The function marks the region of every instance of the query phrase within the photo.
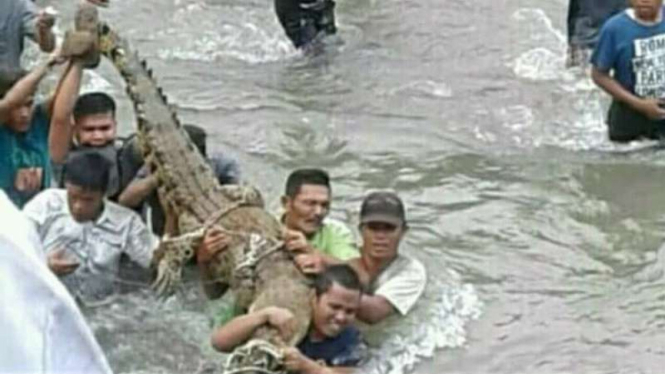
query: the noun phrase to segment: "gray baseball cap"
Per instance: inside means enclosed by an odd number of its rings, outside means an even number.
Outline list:
[[[402,201],[395,193],[387,191],[372,192],[363,200],[360,213],[360,224],[372,222],[380,222],[392,224],[396,226],[402,226],[406,224],[405,209]]]

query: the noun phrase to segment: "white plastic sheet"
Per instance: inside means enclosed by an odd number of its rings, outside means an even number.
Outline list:
[[[2,191],[0,191],[0,373],[49,373],[77,374],[112,373],[107,360],[71,296],[57,278],[48,268],[36,233],[31,225],[13,205]]]

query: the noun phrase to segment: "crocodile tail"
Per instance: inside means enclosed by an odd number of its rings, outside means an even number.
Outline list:
[[[224,204],[218,192],[219,185],[210,167],[182,127],[175,111],[169,104],[162,90],[157,84],[151,71],[144,60],[140,60],[138,55],[132,51],[127,40],[122,38],[106,24],[100,23],[100,53],[109,59],[126,83],[126,90],[134,106],[138,124],[138,136],[144,156],[152,172],[157,174],[160,185],[160,195],[167,200],[165,204],[175,209],[176,214],[180,215],[186,211],[197,221],[202,222],[213,213],[221,209]]]

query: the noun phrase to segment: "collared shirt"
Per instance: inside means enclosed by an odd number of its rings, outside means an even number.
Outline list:
[[[424,267],[419,261],[399,254],[379,275],[376,279],[370,286],[370,292],[375,295],[380,295],[390,302],[393,306],[401,315],[405,315],[409,312],[423,292],[426,284],[426,272]]]
[[[3,124],[0,124],[0,187],[14,203],[17,207],[22,208],[26,202],[41,190],[50,186],[51,182],[51,165],[48,146],[49,120],[48,115],[43,105],[39,104],[34,107],[32,114],[31,122],[27,131],[22,133],[16,132]],[[23,192],[16,189],[16,177],[19,170],[26,168],[37,168],[42,170],[42,184],[37,191]]]
[[[34,225],[40,237],[45,253],[64,249],[69,257],[77,260],[81,264],[73,273],[60,277],[68,289],[84,303],[97,303],[115,293],[115,281],[118,273],[120,258],[123,253],[144,268],[149,268],[153,252],[157,245],[157,239],[150,233],[137,214],[112,202],[105,201],[104,210],[99,218],[93,222],[77,223],[70,214],[67,201],[66,190],[50,189],[39,194],[25,206],[24,212]]]
[[[15,68],[20,68],[20,60],[24,44],[24,37],[27,36],[34,39],[36,32],[36,23],[38,12],[36,5],[32,1],[26,0],[2,0],[0,3],[0,65],[4,65]]]
[[[353,235],[346,225],[336,220],[329,218],[325,218],[321,227],[312,238],[308,239],[309,244],[323,253],[341,260],[347,260],[352,258],[359,257],[359,252],[356,246]]]

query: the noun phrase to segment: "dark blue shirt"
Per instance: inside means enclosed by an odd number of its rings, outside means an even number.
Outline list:
[[[309,335],[302,340],[297,347],[302,354],[315,361],[324,361],[328,366],[345,367],[352,367],[360,365],[366,357],[367,349],[362,341],[360,333],[355,327],[348,327],[335,337],[316,342],[310,340]]]
[[[647,98],[660,98],[665,97],[665,20],[653,25],[644,25],[631,18],[625,11],[609,19],[602,29],[600,39],[592,56],[591,61],[594,67],[601,71],[608,72],[612,71],[614,77],[624,88],[640,97]]]

